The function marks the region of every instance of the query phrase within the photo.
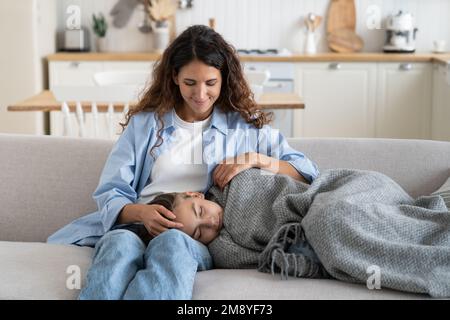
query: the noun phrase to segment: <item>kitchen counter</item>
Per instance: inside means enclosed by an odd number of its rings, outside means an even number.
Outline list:
[[[38,94],[23,101],[8,106],[7,111],[18,111],[22,112],[37,111],[46,112],[57,111],[61,111],[61,103],[57,101],[51,91],[46,90]],[[258,102],[258,106],[262,109],[304,109],[305,106],[302,98],[298,95],[294,93],[263,93]],[[98,110],[101,112],[106,112],[109,104],[103,103],[98,103]],[[83,110],[87,112],[91,112],[91,103],[82,103]],[[117,112],[121,112],[124,106],[119,104],[115,104],[113,109]],[[69,108],[73,113],[75,110],[75,103],[69,103]]]
[[[450,61],[450,52],[441,54],[429,53],[399,54],[387,53],[322,53],[310,55],[295,53],[289,56],[261,56],[241,55],[240,60],[246,62],[317,62],[328,61],[351,62],[434,62],[446,64]],[[47,56],[48,61],[139,61],[154,61],[160,58],[160,54],[156,53],[69,53],[61,52]]]

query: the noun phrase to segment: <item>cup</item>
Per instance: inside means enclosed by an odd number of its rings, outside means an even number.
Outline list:
[[[433,41],[433,52],[438,53],[443,53],[445,52],[446,42],[445,40],[437,40]]]

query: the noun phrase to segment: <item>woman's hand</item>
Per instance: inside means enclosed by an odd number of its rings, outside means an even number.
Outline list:
[[[260,160],[259,154],[252,152],[248,152],[234,157],[228,158],[219,163],[214,170],[213,175],[213,179],[214,183],[222,190],[234,176],[247,169],[258,166]]]
[[[273,158],[266,155],[254,152],[247,152],[235,157],[227,158],[218,164],[213,173],[213,182],[222,190],[231,179],[239,173],[249,168],[256,167],[273,173],[274,174],[284,174],[288,175],[296,180],[309,183],[289,162]]]
[[[151,236],[155,237],[161,233],[171,228],[176,228],[178,229],[183,228],[183,224],[172,221],[170,221],[176,218],[176,215],[161,205],[153,204],[149,205],[145,204],[131,204],[125,206],[121,215],[122,219],[121,223],[125,223],[142,222],[147,230]],[[134,219],[126,219],[126,217],[134,217]]]
[[[176,215],[161,205],[153,204],[155,205],[145,205],[145,209],[141,216],[143,223],[150,235],[154,237],[167,230],[171,228],[176,228],[180,229],[184,226],[180,223],[172,221],[170,221],[176,218]]]

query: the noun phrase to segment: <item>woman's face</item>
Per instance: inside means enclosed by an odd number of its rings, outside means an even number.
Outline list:
[[[180,197],[172,211],[176,215],[176,219],[174,221],[182,223],[184,228],[179,229],[193,238],[207,245],[218,236],[223,226],[223,211],[222,207],[213,201],[205,200],[203,193],[193,192],[186,192],[192,197],[185,199]]]
[[[198,60],[195,60],[182,67],[177,75],[174,75],[174,82],[179,86],[181,94],[184,100],[184,104],[178,111],[180,117],[184,120],[189,122],[205,120],[211,113],[214,103],[220,96],[222,81],[221,71]]]

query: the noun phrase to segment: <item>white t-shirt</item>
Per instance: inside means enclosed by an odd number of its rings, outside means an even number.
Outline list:
[[[158,195],[162,193],[194,191],[202,191],[205,187],[207,183],[207,164],[203,162],[202,141],[202,134],[205,129],[208,128],[211,120],[211,115],[205,120],[192,123],[182,120],[174,111],[174,121],[175,129],[172,134],[173,138],[171,145],[156,159],[149,180],[150,181],[141,192],[137,201],[139,203],[148,203]]]

